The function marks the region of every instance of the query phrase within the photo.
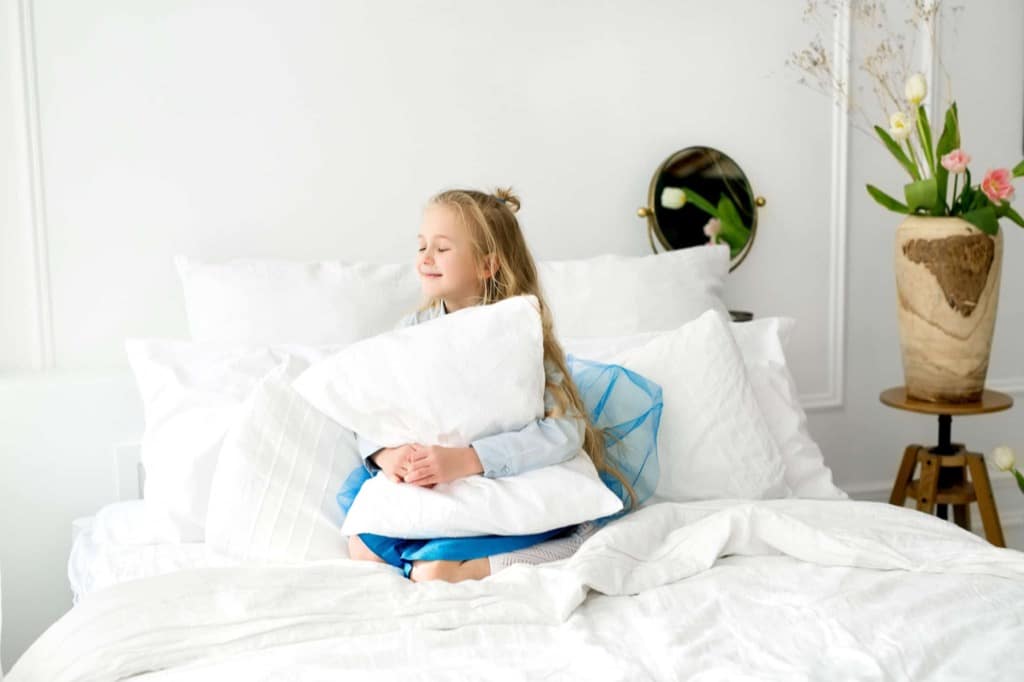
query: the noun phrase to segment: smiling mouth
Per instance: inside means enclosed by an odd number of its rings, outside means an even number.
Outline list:
[[[421,273],[421,276],[425,277],[434,278],[440,277],[442,275],[439,273]]]

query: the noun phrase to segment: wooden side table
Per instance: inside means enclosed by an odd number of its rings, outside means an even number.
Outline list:
[[[947,519],[947,504],[953,507],[955,523],[965,529],[970,529],[970,503],[977,502],[986,537],[995,546],[1006,547],[983,455],[968,451],[963,444],[951,442],[951,417],[1000,412],[1013,406],[1012,396],[985,389],[981,401],[970,403],[944,403],[917,401],[907,397],[904,386],[889,389],[881,393],[880,401],[887,406],[923,414],[938,415],[939,427],[938,444],[930,448],[916,444],[907,446],[894,483],[890,503],[902,507],[908,497],[915,498],[918,510],[928,513],[936,511],[941,518]],[[918,464],[921,468],[919,479],[914,478]]]

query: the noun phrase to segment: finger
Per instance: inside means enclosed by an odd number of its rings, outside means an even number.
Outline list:
[[[436,473],[433,469],[424,467],[411,471],[406,477],[407,482],[414,482],[419,483],[424,480],[430,479],[436,477]]]
[[[405,478],[406,482],[416,483],[430,475],[428,471],[420,470],[412,471],[407,474]]]

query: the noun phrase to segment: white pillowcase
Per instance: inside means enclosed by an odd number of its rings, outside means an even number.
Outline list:
[[[806,415],[799,401],[798,389],[787,364],[784,349],[795,323],[791,318],[770,317],[729,325],[737,344],[759,407],[778,447],[785,467],[785,481],[792,497],[820,499],[847,499],[848,495],[832,483],[832,471],[826,466],[820,449],[808,432]],[[645,333],[636,335],[596,339],[566,339],[563,344],[566,350],[580,357],[605,362],[618,353],[645,345],[660,333]]]
[[[573,459],[561,464],[527,471],[517,475],[492,479],[481,476],[470,476],[431,488],[394,482],[380,474],[363,484],[351,507],[342,527],[342,534],[351,535],[367,532],[388,536],[418,539],[488,535],[523,535],[543,532],[614,514],[623,508],[623,502],[602,483],[589,457],[581,450]]]
[[[535,296],[517,296],[484,306],[471,306],[424,323],[396,330],[351,344],[327,359],[311,366],[294,383],[295,390],[332,419],[386,448],[413,442],[451,447],[467,447],[472,440],[497,433],[519,429],[544,415],[543,334]]]
[[[595,353],[594,341],[565,341],[566,350],[581,357],[623,365],[662,386],[664,405],[658,436],[660,479],[652,501],[680,501],[717,498],[762,499],[789,495],[782,458],[759,406],[736,344],[721,314],[709,309],[698,318],[670,332],[646,335],[637,346],[630,338],[598,342],[614,348],[613,352]]]
[[[353,435],[314,408],[291,388],[296,360],[288,359],[264,377],[247,400],[239,418],[226,437],[216,465],[206,523],[206,544],[238,559],[296,561],[348,558],[347,544],[339,530],[344,516],[335,498],[346,477],[363,464]]]
[[[493,304],[463,309],[422,324],[400,329],[353,344],[308,369],[292,384],[296,391],[340,424],[388,448],[412,442],[463,448],[479,437],[519,429],[544,415],[543,335],[535,296],[517,296]],[[512,477],[492,478],[472,476],[430,489],[405,483],[395,484],[380,474],[363,485],[344,524],[345,534],[366,532],[405,538],[427,538],[490,534],[531,534],[605,516],[622,508],[622,502],[602,483],[588,457],[582,453],[569,462],[541,468]]]
[[[400,316],[417,307],[421,296],[418,278],[411,263],[382,265],[333,261],[305,263],[271,259],[237,259],[222,263],[209,263],[179,255],[175,262],[183,287],[187,315],[192,339],[205,342],[228,342],[263,345],[300,343],[308,345],[345,344],[391,329]]]
[[[820,499],[847,499],[848,495],[833,484],[831,470],[826,465],[820,448],[811,437],[807,428],[807,416],[800,403],[798,389],[787,364],[784,348],[796,323],[792,318],[760,318],[730,326],[739,347],[759,404],[783,457],[786,481],[793,497]]]
[[[145,471],[144,498],[149,521],[161,542],[198,542],[203,540],[209,494],[217,458],[224,436],[238,415],[242,404],[262,377],[291,354],[303,362],[292,367],[295,372],[335,351],[338,347],[311,348],[296,346],[266,347],[217,344],[198,344],[186,341],[158,339],[127,339],[125,347],[142,399],[145,420],[141,456]]]
[[[307,263],[270,259],[238,259],[216,264],[180,255],[174,259],[182,283],[187,316],[193,340],[261,344],[299,343],[309,345],[344,344],[391,329],[398,318],[417,307],[422,293],[412,264],[377,264],[328,261]],[[558,337],[610,336],[674,329],[708,309],[726,310],[720,297],[729,268],[728,247],[719,245],[675,250],[668,253],[634,257],[604,255],[587,259],[538,262],[538,274],[545,299],[551,308]]]
[[[559,338],[603,337],[674,329],[711,309],[727,313],[720,296],[729,270],[729,249],[724,245],[694,247],[638,257],[604,255],[584,260],[544,261],[538,264],[539,276],[545,299],[552,312],[556,332]]]

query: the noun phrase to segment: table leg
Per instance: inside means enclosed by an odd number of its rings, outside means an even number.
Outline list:
[[[918,487],[917,510],[931,514],[934,509],[938,487],[939,469],[939,455],[935,455],[925,451],[918,451],[918,460],[921,465],[921,474]]]
[[[907,495],[907,486],[911,483],[917,463],[917,453],[924,447],[920,445],[914,444],[906,447],[905,452],[897,473],[890,499],[890,503],[897,506],[904,506]]]
[[[1002,531],[990,482],[984,462],[983,455],[976,453],[969,453],[967,457],[970,474],[973,481],[979,509],[981,515],[986,537],[991,544],[1001,547],[1005,547],[1005,540]]]

